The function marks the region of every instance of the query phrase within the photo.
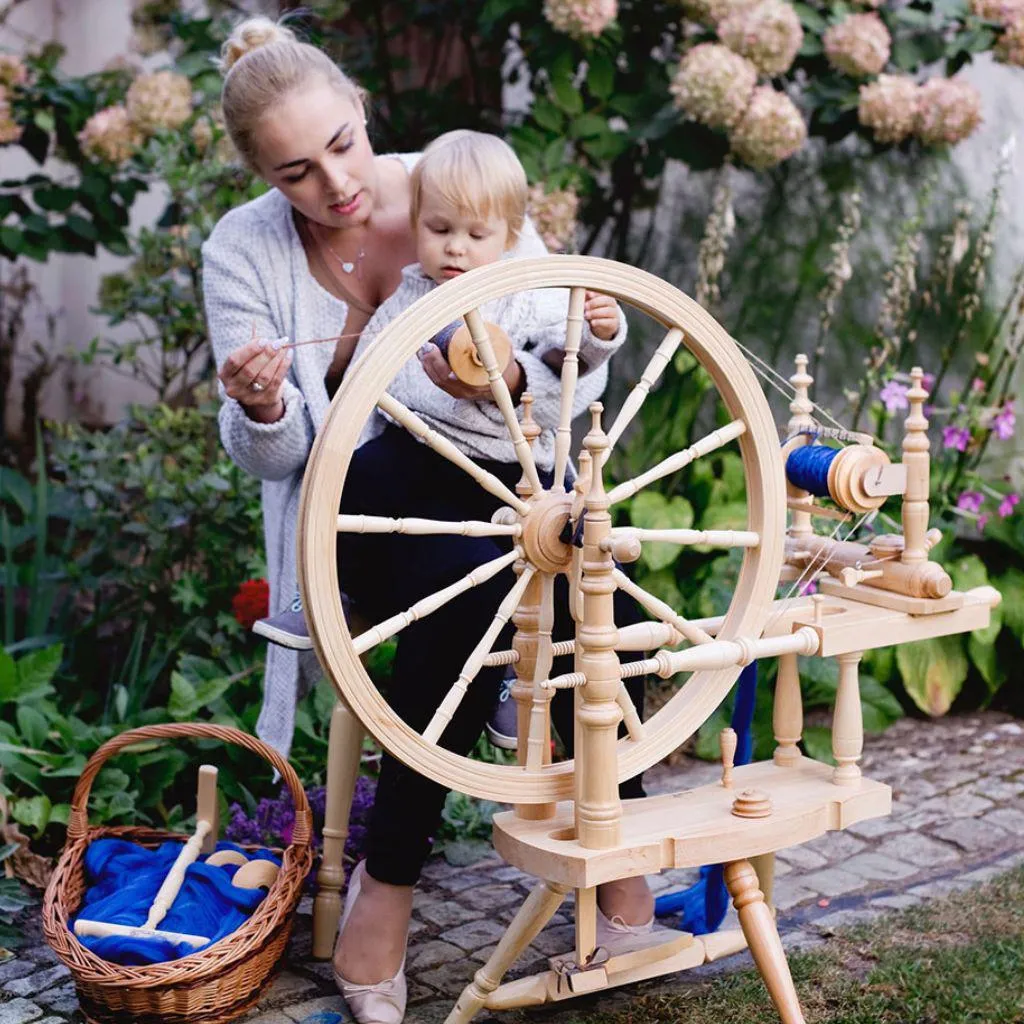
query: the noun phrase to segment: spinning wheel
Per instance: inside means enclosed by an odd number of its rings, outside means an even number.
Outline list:
[[[776,429],[763,394],[744,357],[717,323],[687,296],[646,272],[609,261],[584,257],[547,257],[488,266],[431,293],[389,326],[343,385],[319,435],[307,469],[300,529],[303,595],[321,662],[350,708],[384,747],[411,767],[448,787],[477,796],[519,803],[547,803],[572,796],[574,763],[495,765],[470,760],[437,746],[439,732],[490,653],[499,630],[514,612],[533,580],[540,584],[540,620],[552,616],[553,589],[544,582],[557,572],[572,573],[572,546],[559,539],[567,520],[587,503],[557,487],[543,489],[505,384],[494,372],[495,392],[528,482],[522,496],[513,493],[426,426],[421,419],[385,394],[389,382],[423,342],[457,317],[464,316],[477,341],[483,363],[494,362],[482,324],[473,311],[483,303],[524,289],[571,288],[565,360],[554,481],[561,481],[569,454],[569,425],[575,386],[584,289],[603,292],[647,313],[667,327],[665,338],[605,437],[592,432],[592,451],[605,458],[678,348],[684,344],[708,371],[729,412],[731,422],[593,502],[594,513],[724,445],[738,443],[750,494],[748,530],[707,533],[696,531],[611,531],[611,538],[744,547],[744,557],[734,596],[718,634],[717,648],[736,637],[757,637],[768,616],[779,574],[785,515]],[[506,502],[510,513],[501,523],[447,523],[338,516],[345,473],[364,422],[376,404]],[[409,611],[352,637],[344,621],[334,551],[338,531],[511,535],[517,548],[511,554]],[[359,656],[463,590],[518,560],[521,564],[517,583],[460,676],[439,715],[422,735],[397,716],[373,685]],[[717,668],[710,657],[707,669],[698,665],[686,685],[647,722],[630,721],[630,735],[620,741],[615,755],[619,780],[634,776],[670,753],[695,732],[727,695],[741,669],[738,661]],[[634,586],[630,590],[650,612],[695,644],[714,643],[706,631],[688,623],[661,602]],[[646,669],[670,675],[685,669],[665,666]],[[672,636],[667,630],[660,642],[644,629],[643,638],[666,644]],[[538,688],[534,700],[550,699],[551,691]]]
[[[863,735],[857,672],[863,650],[984,628],[1000,596],[990,588],[953,592],[948,574],[927,556],[938,531],[928,531],[929,457],[921,369],[913,370],[901,463],[894,465],[863,435],[824,431],[813,417],[805,359],[799,356],[786,441],[781,448],[766,400],[741,350],[705,311],[677,290],[641,270],[589,257],[545,257],[478,269],[424,297],[388,327],[345,380],[314,446],[305,476],[298,540],[302,594],[318,656],[341,697],[332,718],[324,854],[314,915],[314,955],[329,957],[340,900],[342,850],[364,726],[390,752],[414,770],[450,788],[516,805],[494,819],[494,845],[507,861],[541,879],[454,1008],[447,1024],[466,1024],[477,1011],[543,1003],[692,967],[749,946],[784,1024],[801,1024],[803,1018],[770,907],[773,852],[890,811],[891,792],[859,769]],[[424,340],[459,318],[465,321],[523,472],[514,490],[480,466],[386,392],[393,378]],[[339,514],[343,483],[363,428],[375,406],[503,503],[488,522]],[[335,554],[340,532],[503,538],[512,548],[398,613],[352,634],[343,615]],[[392,710],[361,664],[362,654],[510,567],[517,576],[427,725],[417,732]],[[552,487],[544,487],[530,447],[541,428],[516,412],[479,307],[520,290],[566,288],[570,295]],[[741,929],[704,936],[658,932],[629,952],[600,956],[595,936],[597,886],[609,881],[708,863],[722,863]],[[779,659],[773,711],[774,757],[733,768],[734,735],[724,731],[722,781],[663,796],[620,802],[617,785],[655,763],[690,737],[726,697],[742,667],[767,656]],[[585,290],[608,294],[656,319],[667,333],[607,431],[599,403],[577,459],[581,475],[571,494],[559,485],[569,462]],[[612,449],[681,345],[706,369],[729,415],[727,424],[608,491],[602,470]],[[747,492],[747,529],[713,531],[612,528],[610,507],[657,480],[727,445],[739,446]],[[615,562],[634,560],[647,542],[741,548],[742,564],[726,614],[690,622],[621,573]],[[493,765],[470,760],[439,745],[439,739],[483,666],[511,665],[517,674],[518,765]],[[834,767],[803,756],[799,655],[837,658],[839,674],[832,732]],[[575,889],[575,951],[550,960],[550,970],[501,985],[502,975],[550,919],[569,890]],[[869,546],[813,531],[812,518],[865,516],[894,495],[902,495],[902,534],[875,537]],[[550,699],[557,688],[575,689],[575,759],[550,764]],[[690,677],[651,719],[641,723],[622,685],[629,676]],[[575,639],[552,642],[556,578],[566,575]],[[618,627],[613,619],[616,589],[637,600],[652,621]],[[819,595],[773,600],[780,579],[800,580],[821,577]],[[574,654],[575,671],[551,678],[554,656]],[[511,650],[492,650],[509,620],[517,627]],[[650,650],[655,656],[622,664],[617,652]],[[855,443],[838,451],[820,444],[821,434]],[[816,504],[815,497],[829,497],[839,511]]]

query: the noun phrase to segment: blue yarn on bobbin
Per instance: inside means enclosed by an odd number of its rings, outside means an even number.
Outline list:
[[[806,445],[791,452],[786,461],[786,474],[789,481],[793,486],[818,497],[830,497],[828,482],[829,469],[834,459],[838,456],[840,449],[834,448],[824,445]]]
[[[437,346],[447,360],[449,347],[452,338],[456,332],[462,325],[462,320],[456,320],[443,328],[428,342]]]

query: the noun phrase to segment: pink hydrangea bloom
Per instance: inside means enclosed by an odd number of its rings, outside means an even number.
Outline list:
[[[192,85],[187,77],[170,71],[160,71],[139,76],[128,89],[125,104],[133,122],[143,133],[150,134],[162,128],[173,129],[180,127],[192,114]]]
[[[1003,499],[999,505],[997,510],[1000,517],[1005,518],[1012,514],[1020,500],[1020,496],[1015,493],[1009,493]]]
[[[703,43],[695,47],[685,55],[670,85],[674,104],[692,118],[714,128],[730,128],[739,121],[747,107],[756,83],[757,71],[751,62],[722,45],[713,43]]]
[[[998,39],[994,48],[996,59],[1011,65],[1024,66],[1024,12],[1018,11],[1013,19],[1009,20],[1002,35]]]
[[[881,390],[879,396],[889,414],[899,411],[909,409],[909,402],[907,398],[908,387],[894,380],[889,380]]]
[[[11,113],[11,105],[4,95],[0,92],[0,145],[15,143],[22,137],[22,127],[14,119]]]
[[[1005,403],[1001,410],[994,416],[991,422],[991,428],[996,437],[1002,440],[1008,440],[1013,436],[1016,420],[1013,400]]]
[[[859,87],[858,119],[863,126],[870,129],[877,140],[882,143],[898,143],[913,133],[918,115],[919,90],[916,82],[908,75],[883,75],[875,81]]]
[[[961,493],[957,500],[957,508],[973,513],[977,513],[980,509],[984,501],[984,497],[983,492],[968,490]]]
[[[114,105],[103,109],[90,117],[77,137],[84,153],[89,157],[116,165],[122,164],[130,158],[141,142],[141,134],[124,106]]]
[[[548,249],[552,251],[563,251],[570,247],[575,234],[579,199],[575,192],[568,190],[555,190],[547,192],[542,184],[536,184],[530,188],[527,201],[528,212],[537,230]]]
[[[967,428],[953,425],[948,425],[943,428],[942,435],[943,447],[947,449],[952,449],[962,452],[966,451],[971,436],[970,432]]]
[[[829,27],[822,38],[827,59],[833,67],[853,77],[865,77],[880,73],[888,61],[891,51],[892,41],[888,29],[875,12],[850,15],[840,22]]]
[[[762,0],[755,7],[728,15],[718,26],[719,37],[726,46],[745,57],[763,74],[770,76],[780,75],[789,70],[803,42],[803,30],[794,8],[783,0]]]
[[[971,0],[970,7],[974,15],[985,20],[996,22],[1004,26],[1010,24],[1024,14],[1024,0]]]
[[[27,84],[29,77],[28,69],[21,58],[17,55],[0,53],[0,89],[10,90],[15,87]]]
[[[768,86],[761,86],[754,90],[749,106],[731,136],[732,151],[753,169],[760,170],[770,168],[795,154],[806,142],[807,128],[798,110],[788,96]]]
[[[960,78],[949,79],[938,77],[925,82],[920,88],[919,116],[917,133],[922,142],[928,145],[953,145],[969,137],[982,121],[980,93],[974,85]]]
[[[545,17],[556,30],[576,39],[599,36],[617,16],[617,0],[545,0],[543,11]]]

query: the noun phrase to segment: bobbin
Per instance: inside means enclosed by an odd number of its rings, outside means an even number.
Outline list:
[[[463,321],[455,321],[441,330],[431,340],[442,352],[457,377],[465,383],[474,386],[487,386],[488,375],[471,336],[470,330]],[[511,360],[513,347],[508,334],[498,325],[486,321],[485,326],[494,350],[498,367],[503,372]]]

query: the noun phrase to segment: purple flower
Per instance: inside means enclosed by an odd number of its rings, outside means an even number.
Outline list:
[[[801,585],[800,592],[801,596],[808,596],[817,593],[818,588],[816,583],[813,579]]]
[[[1013,436],[1016,419],[1012,400],[1005,402],[1003,407],[993,418],[991,422],[991,429],[999,440],[1007,440]]]
[[[922,388],[930,393],[937,377],[932,373],[925,372],[923,375],[921,384]]]
[[[1009,493],[1003,499],[998,507],[998,513],[1000,517],[1005,518],[1013,513],[1015,506],[1020,502],[1020,496],[1015,493]]]
[[[879,396],[889,414],[910,408],[907,397],[908,387],[894,380],[890,379],[881,390]]]
[[[979,533],[983,532],[989,518],[988,514],[979,516],[977,522],[977,526]]]
[[[965,452],[970,439],[970,431],[965,427],[961,427],[953,425],[948,425],[943,428],[942,435],[943,446],[947,449],[954,449],[961,452]]]
[[[984,496],[982,492],[968,490],[961,493],[957,500],[957,508],[968,512],[977,513],[984,501]]]

